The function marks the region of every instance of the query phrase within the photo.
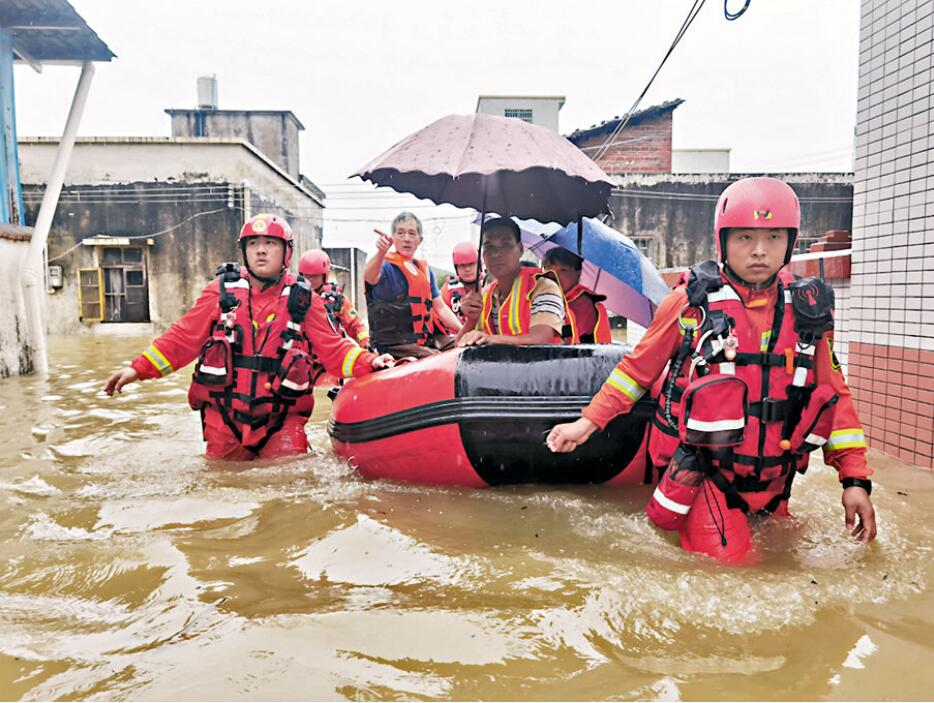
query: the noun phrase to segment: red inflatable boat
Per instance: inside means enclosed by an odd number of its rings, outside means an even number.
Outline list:
[[[493,345],[459,349],[350,381],[339,392],[333,402],[329,430],[335,450],[366,476],[430,484],[476,486],[528,483],[567,484],[603,483],[622,484],[652,483],[657,479],[646,459],[645,438],[655,402],[645,397],[631,414],[619,417],[572,454],[554,454],[543,444],[552,425],[576,419],[627,350],[621,345],[553,345],[522,347]]]

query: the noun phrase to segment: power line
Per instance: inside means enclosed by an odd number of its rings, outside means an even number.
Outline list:
[[[222,208],[216,210],[199,212],[168,228],[152,234],[123,236],[118,237],[122,239],[134,240],[155,238],[161,236],[177,229],[194,219],[200,216],[218,213],[227,208]],[[83,241],[79,241],[77,244],[66,250],[66,251],[48,259],[49,262],[57,260],[65,256],[83,245]]]
[[[610,135],[605,141],[602,148],[592,158],[596,162],[605,155],[611,144],[626,125],[648,91],[664,65],[704,5],[707,0],[694,0],[693,4],[674,39],[655,71],[638,97]]]

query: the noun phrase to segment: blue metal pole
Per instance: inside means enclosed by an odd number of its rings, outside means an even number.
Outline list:
[[[13,52],[12,37],[8,30],[0,26],[0,223],[23,225],[25,221],[18,160],[13,67]]]

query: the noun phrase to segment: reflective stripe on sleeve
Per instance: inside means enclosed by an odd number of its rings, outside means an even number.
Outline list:
[[[614,369],[606,382],[632,400],[637,401],[646,393],[646,389],[642,387],[631,378],[617,369]]]
[[[653,498],[664,508],[672,512],[682,515],[686,515],[690,510],[692,506],[679,503],[669,498],[662,493],[660,487],[657,487],[653,494]]]
[[[354,364],[359,356],[364,350],[360,347],[355,346],[348,351],[342,365],[342,377],[352,377]]]
[[[155,345],[150,345],[142,354],[159,372],[162,377],[174,371],[174,367],[158,349]]]
[[[866,448],[866,444],[863,431],[859,428],[847,428],[833,431],[828,441],[824,446],[825,450],[831,451],[852,448]]]
[[[357,341],[362,343],[364,340],[368,339],[368,333],[366,330],[362,330],[357,333]]]

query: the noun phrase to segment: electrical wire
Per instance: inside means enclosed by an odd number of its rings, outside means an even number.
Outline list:
[[[177,229],[198,217],[211,214],[215,214],[228,208],[221,208],[216,210],[199,212],[172,226],[158,232],[144,235],[139,235],[121,236],[120,239],[136,240],[154,238],[164,235]],[[57,260],[65,256],[83,245],[83,240],[72,247],[61,253],[46,260],[49,262]]]
[[[605,141],[602,148],[592,158],[596,163],[604,156],[618,135],[627,124],[651,86],[664,65],[704,5],[707,0],[694,0],[693,4],[670,46],[656,69],[640,94],[623,118]]]
[[[737,19],[744,14],[749,7],[751,0],[745,0],[742,8],[734,13],[730,12],[728,8],[729,0],[724,0],[724,14],[725,18],[729,21],[733,21]]]

